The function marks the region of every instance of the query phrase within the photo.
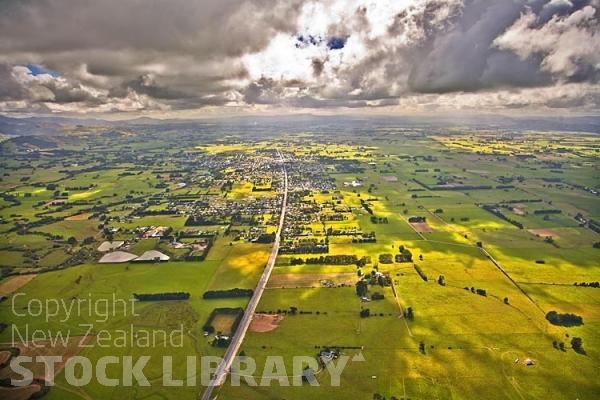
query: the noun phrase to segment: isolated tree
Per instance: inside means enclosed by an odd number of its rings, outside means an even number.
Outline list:
[[[579,353],[583,353],[583,340],[579,337],[573,337],[571,341],[571,345],[574,350]]]
[[[67,243],[70,245],[74,245],[77,244],[77,239],[74,237],[72,236],[67,239]]]
[[[425,354],[425,344],[422,340],[419,344],[419,351],[423,354]]]
[[[442,286],[446,286],[445,279],[444,275],[440,275],[438,279],[438,284]]]
[[[358,296],[362,297],[366,296],[368,290],[368,286],[366,282],[363,280],[361,280],[356,283],[356,292]]]
[[[507,304],[509,304],[509,300],[508,297],[505,297],[504,299],[504,303]]]

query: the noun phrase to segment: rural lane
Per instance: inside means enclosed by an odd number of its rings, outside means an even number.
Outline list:
[[[209,384],[200,398],[203,400],[210,400],[213,392],[214,388],[224,384],[233,362],[234,358],[237,354],[245,337],[247,331],[270,276],[277,257],[284,223],[287,205],[288,185],[288,178],[283,157],[278,150],[278,154],[281,161],[284,183],[282,206],[279,223],[276,234],[271,253],[268,260],[262,275],[247,306],[242,319],[222,360],[216,369],[210,386]]]

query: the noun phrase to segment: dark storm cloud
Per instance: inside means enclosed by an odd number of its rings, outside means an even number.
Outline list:
[[[39,0],[35,1],[5,0],[1,5],[3,10],[0,27],[0,52],[29,52],[50,53],[94,49],[126,50],[131,49],[168,53],[184,51],[204,55],[208,57],[240,55],[248,51],[260,49],[266,44],[274,32],[293,28],[293,20],[298,7],[293,1],[287,6],[262,0],[249,1],[235,0],[212,0],[208,1],[186,0],[79,0],[75,1],[61,0]],[[252,24],[244,23],[244,17],[252,17]]]
[[[65,103],[84,102],[97,103],[99,99],[78,82],[55,76],[49,72],[42,69],[32,72],[30,67],[16,67],[0,64],[0,100],[11,101],[30,101],[34,102],[47,101],[51,101],[57,103]]]
[[[539,70],[540,61],[539,57],[523,60],[513,53],[502,51],[492,52],[487,58],[485,67],[480,77],[481,86],[490,87],[500,87],[504,86],[517,87],[533,87],[546,85],[551,83],[551,75]]]
[[[425,110],[464,102],[469,107],[503,105],[506,109],[532,106],[600,108],[597,84],[600,77],[599,0],[416,0],[408,6],[392,1],[346,3],[339,0],[0,0],[0,110],[31,110],[69,112],[88,111],[192,110],[208,106],[348,107],[368,107],[413,104]],[[277,48],[284,56],[262,64],[258,73],[247,62],[247,57],[265,52],[277,37],[289,38],[289,49]],[[57,74],[33,75],[24,67],[28,64]],[[312,26],[326,14],[326,25],[313,33]],[[322,4],[321,15],[304,15],[318,3]],[[543,97],[529,95],[536,87],[545,91]],[[297,60],[304,61],[304,71],[298,71]],[[309,26],[299,30],[303,15]]]
[[[125,93],[129,89],[135,90],[136,92],[148,95],[154,98],[167,100],[193,98],[193,95],[184,91],[165,85],[161,85],[155,81],[154,77],[150,74],[145,74],[131,81],[125,82],[120,93]],[[119,93],[115,89],[114,94]]]
[[[67,79],[77,80],[101,93],[91,98],[82,91],[72,90],[64,92],[63,81],[45,83],[51,93],[45,93],[41,100],[53,102],[82,102],[82,107],[95,104],[98,98],[124,98],[132,92],[181,108],[186,100],[192,108],[198,105],[222,105],[230,88],[229,80],[243,78],[247,73],[236,59],[244,54],[262,49],[277,32],[295,30],[295,20],[301,1],[235,0],[77,0],[39,0],[35,1],[5,0],[0,3],[0,60],[5,66],[4,76],[10,75],[10,67],[35,63],[58,72]],[[10,96],[24,100],[29,91],[21,87],[23,82],[2,85],[5,99]]]
[[[597,83],[600,71],[600,42],[598,38],[600,34],[600,17],[598,8],[583,2],[558,8],[551,3],[557,3],[553,0],[550,4],[555,11],[550,18],[541,19],[533,8],[527,8],[513,24],[501,35],[494,40],[493,44],[496,48],[513,52],[523,60],[539,57],[540,61],[539,65],[540,69],[552,75],[555,80],[562,82],[582,82]],[[567,13],[557,12],[562,9],[570,9]],[[598,3],[596,0],[589,3]],[[547,9],[547,4],[542,10]]]
[[[26,96],[26,92],[23,86],[18,83],[14,78],[12,74],[12,66],[5,64],[0,64],[0,101],[11,101],[24,99]]]
[[[412,67],[409,82],[411,88],[417,92],[432,93],[440,93],[460,91],[475,91],[498,86],[531,86],[550,83],[550,77],[539,72],[539,61],[531,60],[523,60],[511,53],[502,51],[492,46],[494,39],[508,28],[519,16],[523,10],[524,2],[476,0],[467,4],[462,15],[448,31],[434,37],[419,52],[419,57]]]
[[[580,84],[580,91],[576,96],[561,94],[557,89],[553,98],[552,89],[536,100],[531,98],[521,99],[510,96],[510,100],[500,99],[506,108],[518,108],[533,105],[554,108],[560,105],[576,108],[583,105],[594,110],[600,106],[596,85],[600,76],[598,34],[598,10],[591,7],[589,1],[554,0],[550,1],[496,1],[474,0],[466,2],[462,13],[442,32],[431,36],[416,50],[408,82],[411,92],[437,94],[467,92],[482,93],[482,104],[491,98],[490,91],[524,88],[550,88],[571,82]]]
[[[556,97],[549,99],[546,103],[548,107],[552,108],[563,109],[567,109],[580,108],[585,107],[590,104],[600,104],[600,93],[590,93],[577,96],[562,96]]]
[[[263,77],[258,80],[251,83],[245,88],[243,90],[243,100],[248,104],[264,104],[289,103],[289,101],[296,97],[301,97],[300,93],[305,93],[306,86],[304,82],[298,80],[280,81],[270,78]]]
[[[279,99],[279,95],[281,91],[281,87],[278,87],[277,83],[274,79],[262,78],[260,80],[251,83],[244,89],[243,94],[244,101],[249,104],[271,104],[275,102]]]

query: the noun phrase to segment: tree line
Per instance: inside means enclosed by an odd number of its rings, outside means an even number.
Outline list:
[[[141,294],[134,293],[133,296],[136,300],[141,301],[159,301],[182,300],[186,300],[190,298],[190,293],[186,292],[169,292],[165,293]]]
[[[566,313],[562,314],[555,311],[551,311],[546,314],[546,318],[551,324],[555,325],[568,327],[572,326],[576,326],[583,325],[583,320],[581,316],[574,314],[570,313]]]
[[[317,257],[310,257],[305,259],[299,258],[293,258],[289,261],[291,265],[309,264],[321,264],[344,265],[350,265],[354,264],[359,265],[362,259],[360,259],[355,255],[347,255],[341,254],[339,255],[329,255]]]
[[[203,293],[203,299],[209,299],[228,298],[251,297],[253,294],[253,290],[249,289],[233,288],[234,289],[222,290],[210,290]]]
[[[524,227],[522,223],[518,221],[512,219],[508,217],[504,214],[494,205],[483,205],[482,208],[487,211],[493,214],[499,218],[508,222],[512,224],[520,229],[523,229]]]

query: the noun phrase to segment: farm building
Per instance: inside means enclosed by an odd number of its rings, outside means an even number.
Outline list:
[[[170,257],[165,254],[155,250],[150,250],[145,252],[140,256],[131,261],[140,262],[146,262],[165,261],[169,261]]]
[[[354,181],[346,181],[343,183],[345,187],[359,187],[363,185],[362,183],[356,180],[352,180]]]
[[[144,231],[142,235],[143,238],[159,238],[164,236],[168,234],[171,230],[169,227],[161,226],[156,227],[152,226],[148,228],[143,227],[138,229]]]
[[[106,252],[115,250],[123,246],[124,242],[125,241],[111,241],[113,242],[107,241],[105,241],[96,249],[100,252]]]
[[[99,263],[122,263],[132,261],[138,257],[134,254],[122,251],[115,251],[105,254],[99,261]]]
[[[324,349],[319,352],[319,356],[324,364],[327,364],[333,360],[338,358],[339,356],[339,352],[338,350],[334,350]]]

